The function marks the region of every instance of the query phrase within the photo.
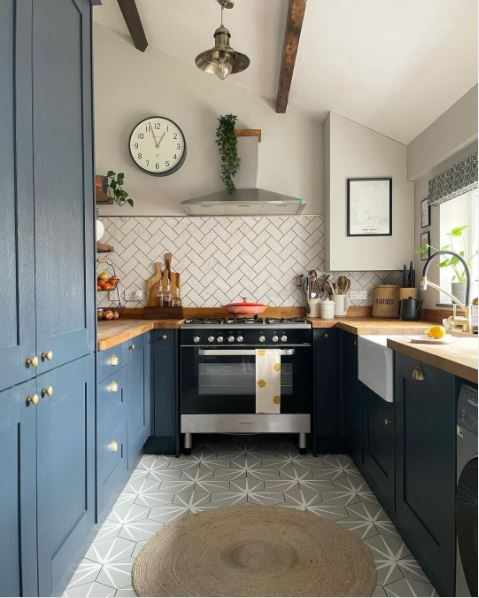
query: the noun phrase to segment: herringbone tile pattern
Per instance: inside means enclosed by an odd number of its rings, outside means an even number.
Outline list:
[[[197,307],[223,305],[245,296],[253,300],[279,306],[302,305],[302,295],[292,282],[295,276],[313,268],[324,271],[324,219],[320,216],[241,217],[102,217],[106,232],[102,241],[115,246],[115,252],[109,256],[121,281],[120,288],[122,302],[124,290],[146,289],[146,281],[153,273],[153,263],[162,260],[165,252],[174,253],[173,269],[181,273],[183,305]],[[378,283],[397,278],[397,273],[383,272],[356,272],[346,274],[352,279],[352,289],[364,289],[371,291]],[[108,297],[102,296],[102,303],[108,302]]]

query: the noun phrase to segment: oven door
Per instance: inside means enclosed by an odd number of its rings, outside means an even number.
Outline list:
[[[213,347],[203,348],[186,346],[180,349],[180,409],[182,414],[193,413],[203,414],[212,413],[256,413],[256,356],[254,348],[236,348]],[[281,413],[311,413],[311,346],[281,347]]]

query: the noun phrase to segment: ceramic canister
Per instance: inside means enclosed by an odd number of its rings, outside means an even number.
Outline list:
[[[321,318],[324,319],[334,319],[335,313],[335,305],[334,301],[328,299],[323,301],[322,300],[320,307]]]
[[[332,295],[332,299],[335,305],[335,316],[343,316],[347,315],[347,311],[349,306],[349,296],[345,294],[336,294]]]

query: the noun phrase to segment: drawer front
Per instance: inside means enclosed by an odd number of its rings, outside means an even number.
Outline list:
[[[97,388],[98,413],[100,418],[107,418],[111,412],[124,405],[126,393],[126,368],[122,368],[107,378],[98,383]]]
[[[123,367],[125,360],[125,344],[122,344],[105,351],[97,351],[97,369],[98,381],[101,381],[110,376]]]
[[[107,509],[116,498],[124,485],[128,474],[127,469],[127,424],[126,419],[121,419],[119,424],[107,426],[105,429],[100,431],[100,436],[98,446],[98,482],[97,486],[98,492],[97,500],[98,516],[100,522],[106,514]]]
[[[144,346],[145,341],[145,337],[146,337],[148,333],[144,333],[126,341],[123,343],[124,351],[124,358],[126,363],[130,363],[134,357],[135,353],[142,350]]]

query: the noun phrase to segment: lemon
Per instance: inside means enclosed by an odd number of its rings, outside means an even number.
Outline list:
[[[434,326],[432,327],[426,331],[426,334],[432,338],[436,339],[440,339],[444,337],[446,333],[445,328],[442,326]]]

